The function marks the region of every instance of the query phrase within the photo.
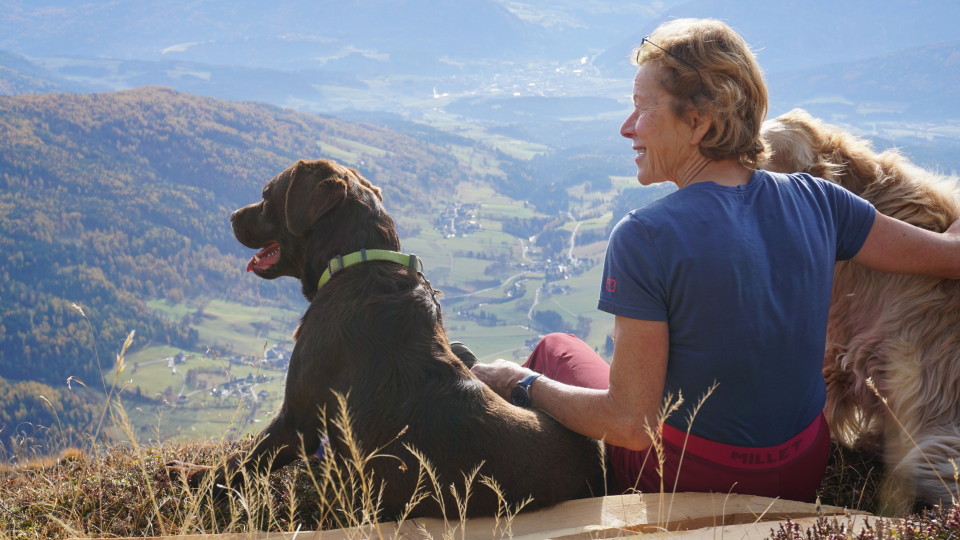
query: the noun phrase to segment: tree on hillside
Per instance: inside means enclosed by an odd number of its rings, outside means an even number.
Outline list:
[[[573,330],[569,328],[561,315],[557,312],[553,310],[538,310],[533,313],[533,318],[541,327],[545,333],[558,332],[570,333]]]

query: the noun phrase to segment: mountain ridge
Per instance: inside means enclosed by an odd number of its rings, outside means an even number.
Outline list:
[[[805,107],[813,114],[829,118],[832,114],[855,118],[857,109],[883,105],[887,112],[881,111],[872,115],[876,119],[903,119],[935,121],[942,123],[960,119],[960,110],[955,106],[960,94],[960,40],[951,40],[888,53],[850,62],[835,63],[781,74],[769,85],[772,98],[772,110],[777,110],[777,104],[788,103],[793,107]],[[834,96],[835,106],[824,102],[824,96]]]
[[[383,71],[414,70],[439,67],[443,56],[474,59],[480,56],[505,55],[531,45],[536,28],[522,21],[494,0],[434,0],[428,3],[415,0],[377,1],[360,6],[352,2],[312,2],[304,0],[282,0],[268,4],[231,2],[227,0],[172,0],[163,4],[121,3],[63,5],[57,2],[41,3],[23,0],[6,0],[0,19],[0,26],[8,29],[0,40],[0,49],[12,49],[34,57],[63,54],[61,43],[71,41],[71,55],[125,59],[158,60],[165,58],[257,68],[281,66],[292,69],[313,68],[366,58]],[[484,29],[494,27],[504,30],[494,35]]]
[[[594,64],[608,72],[623,65],[629,51],[658,25],[671,19],[691,17],[720,19],[733,27],[755,51],[762,68],[769,73],[804,69],[826,64],[857,61],[897,51],[956,39],[955,21],[960,12],[960,5],[955,3],[890,0],[836,2],[832,0],[784,0],[776,3],[759,0],[691,0],[666,9],[657,20],[652,21],[604,51]]]

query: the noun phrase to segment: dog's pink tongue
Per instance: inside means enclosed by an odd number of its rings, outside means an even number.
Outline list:
[[[266,270],[278,261],[280,257],[280,246],[275,242],[271,242],[258,253],[252,257],[247,266],[246,270],[248,272],[256,270]]]

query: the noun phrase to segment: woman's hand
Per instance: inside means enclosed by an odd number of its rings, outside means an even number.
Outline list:
[[[514,363],[502,359],[498,359],[493,362],[488,364],[476,364],[471,369],[476,376],[489,387],[504,398],[509,400],[512,389],[523,377],[533,373],[533,371]]]

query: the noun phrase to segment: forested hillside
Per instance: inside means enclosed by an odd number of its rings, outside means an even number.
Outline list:
[[[96,350],[107,369],[128,333],[136,329],[135,347],[163,342],[190,349],[198,337],[188,326],[163,319],[144,306],[152,298],[226,297],[235,300],[289,298],[294,289],[264,282],[256,292],[237,285],[249,253],[232,238],[228,217],[231,211],[258,198],[263,183],[299,158],[334,157],[361,168],[364,175],[383,188],[391,210],[447,194],[454,180],[468,177],[450,153],[433,144],[381,128],[309,115],[260,104],[240,104],[193,96],[155,87],[114,93],[86,95],[38,95],[0,98],[0,247],[5,255],[0,261],[0,373],[14,380],[37,380],[60,389],[69,377],[78,377],[90,386],[101,386]]]

